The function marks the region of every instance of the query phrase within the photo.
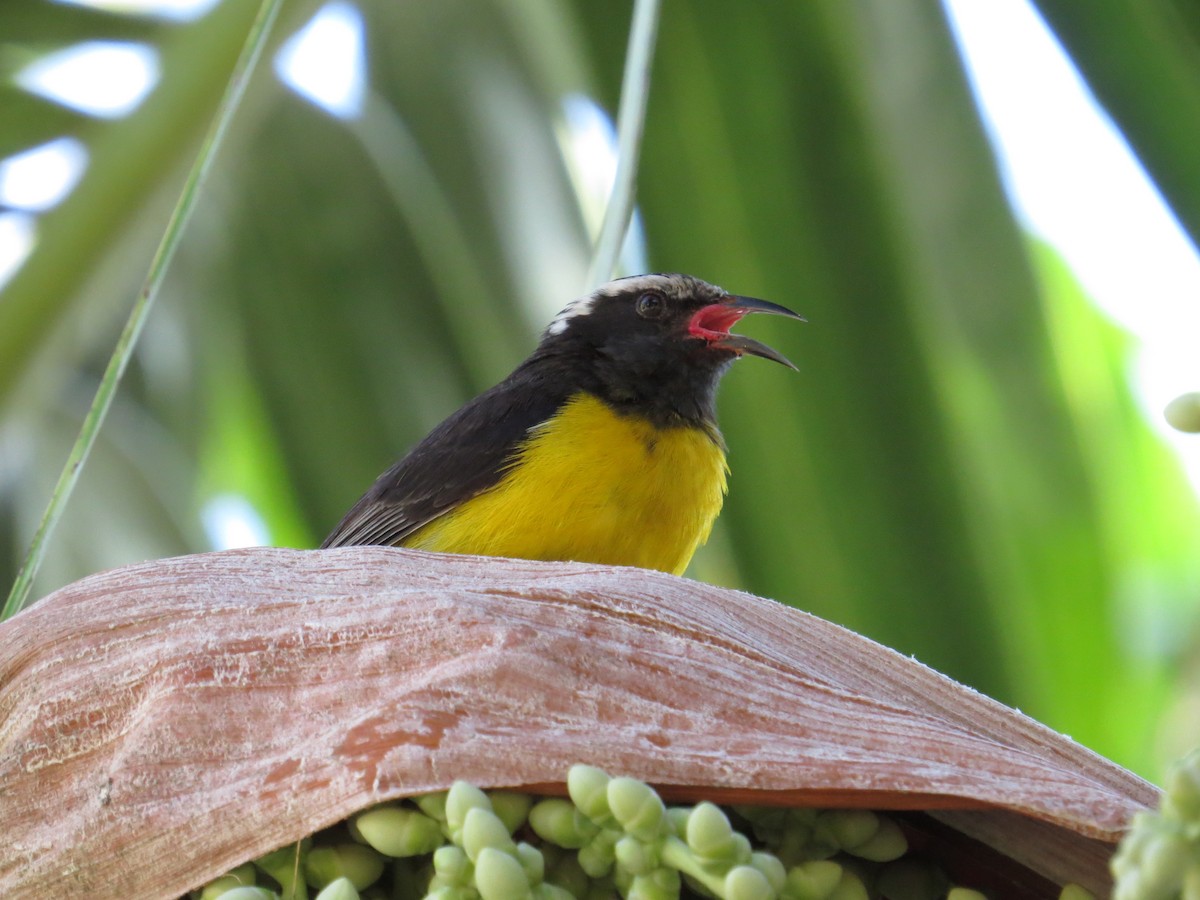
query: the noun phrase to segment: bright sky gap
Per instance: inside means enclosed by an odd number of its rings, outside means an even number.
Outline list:
[[[1150,422],[1177,451],[1195,486],[1200,490],[1200,458],[1193,439],[1166,426],[1161,411],[1177,394],[1200,389],[1200,372],[1196,365],[1195,335],[1200,334],[1200,256],[1115,126],[1098,104],[1048,28],[1027,0],[982,3],[975,0],[943,0],[964,55],[971,83],[1001,165],[1001,175],[1022,224],[1061,252],[1095,304],[1139,342],[1130,382]]]
[[[139,43],[108,41],[88,41],[42,56],[18,72],[15,78],[17,84],[29,91],[81,112],[101,118],[121,118],[134,110],[156,84],[159,76],[158,52],[153,48]]]

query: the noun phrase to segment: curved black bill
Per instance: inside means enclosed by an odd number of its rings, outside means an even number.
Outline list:
[[[751,313],[764,313],[784,316],[802,321],[807,321],[804,317],[781,305],[768,301],[755,298],[734,295],[730,295],[722,302],[743,315]],[[731,334],[721,341],[721,345],[739,352],[754,355],[775,361],[795,370],[796,366],[782,354],[765,344],[751,338],[737,334]]]
[[[749,297],[734,295],[730,295],[722,301],[730,306],[748,312],[761,312],[786,316],[802,321],[807,321],[804,317],[781,305],[768,301]]]

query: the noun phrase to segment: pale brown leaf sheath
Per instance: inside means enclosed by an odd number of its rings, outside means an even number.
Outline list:
[[[91,576],[54,594],[0,627],[0,896],[174,896],[235,865],[383,799],[447,788],[456,778],[487,786],[560,786],[571,763],[583,761],[664,786],[668,795],[760,802],[950,810],[945,821],[1006,847],[1007,854],[1054,879],[1105,889],[1104,857],[1134,812],[1157,801],[1154,787],[1049,729],[863,637],[766,599],[648,571],[441,555],[363,546],[329,551],[242,550],[150,562]]]

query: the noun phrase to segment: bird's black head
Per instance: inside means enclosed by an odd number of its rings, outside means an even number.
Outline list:
[[[710,423],[714,420],[714,393],[721,375],[732,361],[745,354],[761,356],[795,368],[784,356],[758,341],[729,331],[747,313],[764,312],[802,318],[789,309],[766,301],[734,295],[694,277],[680,274],[651,274],[618,279],[571,303],[550,323],[528,364],[551,371],[558,371],[576,387],[591,391],[617,408],[646,415],[664,425],[684,421]]]

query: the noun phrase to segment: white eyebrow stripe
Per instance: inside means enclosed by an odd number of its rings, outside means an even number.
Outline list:
[[[574,300],[555,316],[545,330],[547,336],[558,336],[567,330],[571,320],[591,314],[599,300],[624,294],[639,294],[650,290],[660,291],[677,297],[702,289],[721,294],[725,292],[694,277],[676,274],[655,273],[621,278],[605,283],[589,294]]]
[[[579,298],[573,301],[557,314],[546,329],[546,333],[552,335],[558,335],[565,331],[571,319],[580,316],[586,316],[591,312],[598,295],[595,293]]]
[[[605,283],[591,293],[573,301],[557,314],[546,329],[547,335],[559,335],[565,331],[571,319],[588,315],[593,311],[594,304],[600,299],[615,296],[622,293],[664,288],[665,276],[658,274],[650,274],[623,278]]]

